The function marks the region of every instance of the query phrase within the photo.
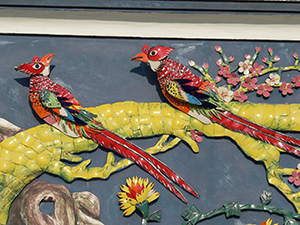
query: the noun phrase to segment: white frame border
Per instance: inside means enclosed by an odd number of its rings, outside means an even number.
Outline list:
[[[196,39],[221,39],[244,40],[269,40],[300,41],[300,14],[262,14],[258,15],[250,14],[217,14],[181,13],[147,13],[91,11],[72,11],[48,10],[12,9],[0,9],[0,34],[26,34],[49,35],[91,36],[104,37],[128,37],[151,38],[173,38]]]

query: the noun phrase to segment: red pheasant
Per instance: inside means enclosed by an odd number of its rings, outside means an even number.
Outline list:
[[[224,101],[213,91],[209,87],[202,79],[202,78],[195,75],[186,67],[180,63],[175,61],[168,56],[174,49],[173,47],[157,46],[151,48],[151,50],[147,44],[142,48],[142,52],[132,58],[133,61],[139,61],[146,62],[153,71],[157,73],[157,78],[161,88],[162,92],[168,101],[174,106],[184,112],[206,124],[217,123],[230,130],[241,133],[271,144],[283,150],[294,154],[300,157],[300,150],[293,146],[300,146],[300,140],[299,140],[250,121],[247,119],[234,114],[230,110]]]
[[[31,62],[15,66],[15,70],[25,73],[30,75],[29,97],[33,108],[39,117],[52,126],[69,136],[74,137],[82,137],[91,139],[100,145],[116,152],[133,161],[151,174],[172,192],[183,201],[186,202],[186,200],[180,192],[172,183],[173,181],[198,198],[198,195],[178,174],[174,172],[166,165],[162,162],[146,152],[137,146],[103,127],[101,123],[97,120],[95,115],[85,110],[69,91],[51,80],[48,76],[50,72],[50,62],[55,55],[53,54],[48,54],[41,59],[35,56]]]

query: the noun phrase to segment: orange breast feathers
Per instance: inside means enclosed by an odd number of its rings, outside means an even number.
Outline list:
[[[38,115],[39,117],[43,119],[44,118],[50,115],[51,115],[51,111],[50,113],[47,109],[45,109],[41,103],[39,98],[39,94],[37,93],[30,93],[30,101],[34,110]]]

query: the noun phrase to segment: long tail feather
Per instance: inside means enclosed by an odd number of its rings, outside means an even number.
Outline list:
[[[199,197],[196,191],[181,178],[178,174],[173,171],[165,164],[151,155],[140,148],[121,137],[105,129],[104,129],[99,133],[88,134],[91,138],[93,140],[102,146],[112,150],[118,153],[135,162],[147,171],[157,179],[180,199],[184,202],[187,202],[185,198],[181,193],[172,183],[173,180],[176,183],[181,187],[195,196]]]
[[[220,119],[213,115],[212,121],[218,123],[223,126],[233,131],[246,134],[255,138],[271,144],[290,153],[300,156],[300,149],[293,146],[300,146],[300,140],[289,136],[259,124],[257,124],[247,119],[234,114],[228,111],[218,112]]]

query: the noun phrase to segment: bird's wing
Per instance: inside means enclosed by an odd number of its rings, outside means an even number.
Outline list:
[[[201,83],[193,80],[187,79],[176,79],[175,81],[179,84],[184,91],[192,95],[198,99],[200,99],[204,100],[208,98],[212,98],[217,101],[219,100],[219,99],[216,93],[211,89],[209,87],[206,83],[202,81]]]
[[[42,90],[39,96],[41,102],[44,108],[48,109],[50,112],[54,112],[64,119],[71,121],[79,125],[85,125],[89,124],[90,121],[93,121],[96,116],[96,115],[93,114],[74,104],[74,99],[69,99],[65,97],[60,97],[56,95],[59,93],[53,92],[47,89],[43,89],[45,90]]]
[[[48,109],[50,112],[54,112],[63,118],[71,121],[75,122],[74,116],[68,111],[66,107],[66,103],[63,103],[63,99],[57,97],[56,94],[47,89],[43,89],[45,90],[42,90],[39,96],[40,101],[44,108]]]
[[[201,106],[207,108],[214,108],[215,106],[207,100],[210,98],[215,98],[215,93],[205,86],[202,86],[205,88],[198,87],[192,84],[192,81],[188,79],[177,79],[172,81],[171,81],[166,84],[166,92],[170,95],[179,100],[184,101],[191,104]]]

